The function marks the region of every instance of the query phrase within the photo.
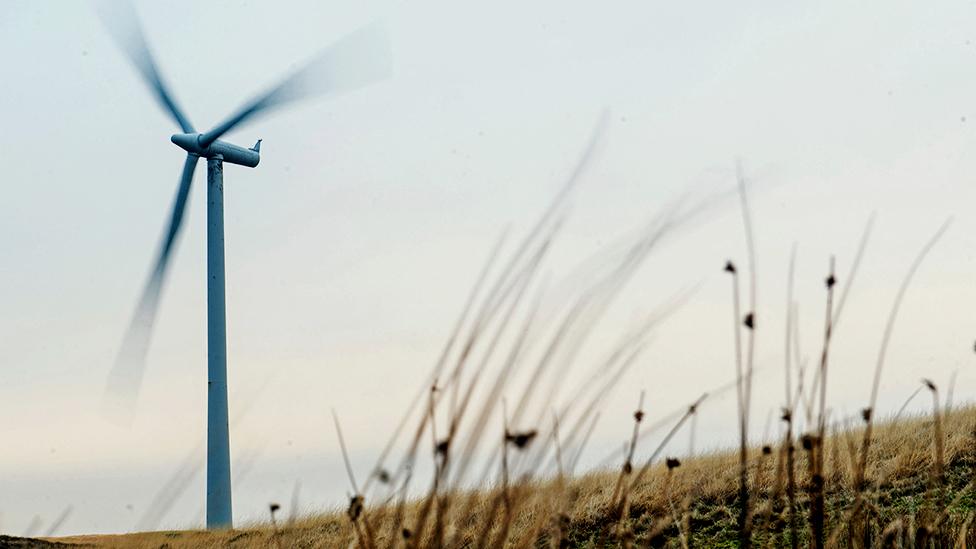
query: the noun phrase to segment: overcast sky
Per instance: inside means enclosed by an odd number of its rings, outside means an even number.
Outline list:
[[[735,161],[740,158],[752,188],[760,293],[754,432],[763,433],[769,413],[782,404],[782,356],[787,264],[795,243],[803,354],[813,357],[821,342],[824,276],[832,253],[843,284],[865,223],[876,211],[876,226],[837,335],[828,396],[837,417],[856,413],[865,403],[885,320],[900,281],[919,248],[949,215],[955,222],[917,273],[898,320],[881,389],[881,410],[895,410],[926,376],[944,387],[957,371],[956,402],[967,400],[976,386],[973,358],[976,251],[974,125],[976,121],[976,9],[971,2],[820,2],[508,2],[384,1],[136,4],[161,70],[197,128],[208,128],[324,46],[378,17],[386,19],[393,45],[393,78],[357,93],[299,103],[234,130],[226,138],[247,146],[263,137],[261,166],[225,170],[228,347],[232,416],[245,399],[253,404],[232,432],[235,463],[254,464],[235,488],[235,520],[264,518],[268,501],[287,503],[297,482],[306,509],[341,505],[348,489],[328,411],[334,407],[343,419],[355,466],[363,478],[439,351],[490,247],[505,227],[523,233],[565,181],[604,109],[610,113],[600,146],[574,197],[572,215],[546,268],[553,281],[687,191],[705,197],[734,188]],[[65,508],[74,507],[59,533],[130,531],[163,485],[203,440],[206,404],[205,184],[200,169],[148,358],[145,385],[132,426],[120,427],[98,413],[104,384],[157,246],[184,154],[168,141],[174,129],[87,4],[0,0],[0,166],[0,419],[0,532],[41,534]],[[700,281],[700,290],[656,334],[651,346],[602,412],[589,464],[625,439],[637,394],[646,388],[649,416],[667,413],[733,376],[729,283],[721,269],[727,257],[746,262],[741,218],[732,200],[653,255],[599,330],[599,342],[628,328],[651,306]],[[734,441],[734,400],[725,397],[702,411],[698,447],[719,447]],[[159,526],[182,527],[202,523],[203,477],[198,475]],[[669,451],[687,450],[685,437]]]

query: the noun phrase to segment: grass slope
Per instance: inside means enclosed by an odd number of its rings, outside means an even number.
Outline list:
[[[507,529],[505,547],[557,546],[560,521],[564,534],[563,545],[586,547],[629,545],[663,547],[738,547],[737,526],[738,455],[730,451],[697,456],[670,470],[664,463],[656,464],[631,493],[625,529],[614,520],[613,495],[619,471],[594,472],[563,483],[553,480],[512,486],[508,496],[519,503],[507,522],[500,488],[453,497],[443,539],[458,547],[497,546],[502,529]],[[912,546],[918,537],[930,537],[924,545],[952,546],[961,540],[976,542],[967,529],[976,509],[972,486],[976,456],[973,434],[976,423],[976,407],[957,410],[943,418],[944,475],[936,477],[933,417],[918,417],[876,426],[867,474],[870,481],[859,513],[853,514],[855,453],[862,437],[859,429],[836,432],[827,439],[825,477],[828,529],[836,546]],[[78,536],[48,540],[99,547],[153,548],[216,547],[343,547],[358,544],[352,523],[344,513],[330,513],[274,528],[270,524],[223,532],[189,531],[156,532],[113,536]],[[779,444],[767,454],[755,447],[750,458],[754,546],[790,546],[789,512],[784,492],[784,445]],[[796,449],[798,537],[800,546],[809,545],[808,486],[806,452],[798,445]],[[392,508],[368,508],[365,513],[376,547],[405,546],[400,532],[392,532]],[[413,525],[422,505],[418,501],[407,507],[405,525]],[[432,528],[428,528],[421,547],[432,544]]]

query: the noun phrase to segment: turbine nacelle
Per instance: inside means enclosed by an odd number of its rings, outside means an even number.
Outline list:
[[[260,160],[260,140],[250,149],[219,140],[215,140],[207,146],[201,146],[203,134],[197,133],[182,133],[171,135],[171,141],[189,153],[208,158],[220,156],[224,162],[249,167],[256,167]]]

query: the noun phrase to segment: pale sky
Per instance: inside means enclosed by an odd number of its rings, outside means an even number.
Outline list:
[[[236,129],[226,138],[247,146],[264,138],[260,167],[225,169],[228,346],[231,404],[259,394],[232,434],[233,455],[254,465],[235,488],[235,520],[264,519],[269,501],[287,504],[297,481],[306,510],[342,505],[348,488],[328,410],[337,409],[362,478],[433,363],[490,247],[505,227],[520,235],[561,187],[605,107],[610,114],[600,147],[575,196],[572,215],[545,270],[556,287],[577,265],[687,191],[703,197],[732,188],[739,158],[752,185],[760,287],[758,365],[753,432],[761,436],[768,413],[782,405],[782,356],[787,264],[794,242],[798,250],[797,288],[804,355],[814,356],[821,342],[825,270],[832,253],[843,284],[866,221],[876,211],[875,229],[836,338],[828,396],[838,417],[864,407],[884,323],[901,279],[917,251],[949,215],[955,222],[918,272],[897,324],[881,389],[880,410],[893,411],[928,376],[944,387],[957,371],[955,402],[968,400],[976,386],[973,368],[976,224],[968,210],[975,203],[976,7],[969,2],[827,2],[798,6],[775,2],[461,2],[457,1],[136,3],[161,72],[198,128],[208,128],[324,46],[379,17],[391,31],[395,75],[385,82],[352,94],[302,102]],[[68,505],[74,509],[58,533],[128,532],[165,483],[203,438],[205,422],[206,334],[204,170],[198,171],[188,217],[163,298],[137,413],[128,428],[109,422],[98,411],[104,384],[157,246],[184,156],[169,140],[173,128],[88,4],[0,0],[2,197],[0,201],[0,440],[0,532],[21,535],[38,516],[41,534]],[[648,417],[666,414],[733,376],[729,283],[721,268],[728,257],[745,264],[743,230],[733,201],[653,254],[596,333],[595,346],[626,330],[651,307],[698,281],[702,288],[664,327],[606,407],[584,463],[594,463],[625,439],[639,391],[646,388]],[[698,448],[722,447],[735,439],[734,400],[724,397],[702,410]],[[199,474],[160,524],[160,528],[202,524],[203,474]],[[669,450],[686,451],[686,436]]]

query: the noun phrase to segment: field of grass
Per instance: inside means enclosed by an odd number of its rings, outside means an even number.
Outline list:
[[[654,464],[629,493],[626,517],[621,520],[616,507],[614,490],[620,471],[594,472],[562,483],[555,479],[543,482],[514,483],[506,490],[514,508],[509,519],[503,488],[453,497],[439,544],[430,525],[421,544],[403,537],[402,525],[415,525],[424,502],[408,503],[403,521],[395,520],[396,507],[366,508],[356,520],[360,534],[346,513],[329,513],[275,526],[268,524],[224,532],[180,531],[107,536],[79,536],[49,540],[72,545],[138,548],[243,547],[348,547],[363,543],[378,547],[398,546],[495,547],[522,547],[578,546],[739,547],[738,452],[725,452],[699,456],[669,467],[666,461]],[[856,451],[864,430],[856,429],[832,434],[825,442],[826,544],[843,547],[876,546],[923,547],[961,546],[976,543],[976,535],[968,530],[976,511],[972,482],[976,473],[976,408],[965,408],[946,413],[941,422],[943,464],[938,464],[934,417],[915,417],[876,426],[866,477],[871,480],[862,492],[856,488]],[[780,444],[767,454],[760,448],[750,449],[749,462],[751,494],[751,541],[758,547],[791,546],[789,503],[785,488],[786,444]],[[810,491],[808,451],[797,447],[796,533],[800,547],[810,545]]]

